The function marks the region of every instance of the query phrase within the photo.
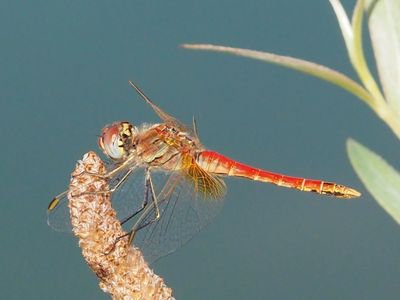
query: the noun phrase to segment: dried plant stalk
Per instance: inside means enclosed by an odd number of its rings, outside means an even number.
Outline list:
[[[82,253],[89,266],[93,270],[100,280],[99,286],[103,291],[111,294],[114,299],[172,299],[172,290],[165,285],[164,281],[151,270],[138,249],[130,246],[124,237],[115,243],[116,239],[125,234],[111,205],[111,198],[107,181],[102,175],[106,174],[106,169],[101,159],[93,152],[88,152],[77,164],[76,168],[72,175],[70,186],[69,199],[70,214],[74,233],[79,239],[79,245],[82,249]]]

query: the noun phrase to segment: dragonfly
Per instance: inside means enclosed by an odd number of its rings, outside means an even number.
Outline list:
[[[146,103],[151,107],[161,120],[161,123],[136,125],[126,121],[118,121],[103,128],[97,143],[109,161],[108,170],[105,176],[108,180],[113,204],[117,209],[121,224],[129,224],[127,238],[141,249],[149,263],[176,250],[187,242],[213,219],[221,209],[226,191],[225,177],[237,177],[318,194],[348,199],[360,197],[361,193],[347,186],[328,181],[289,176],[257,168],[240,162],[204,147],[199,139],[195,118],[191,127],[185,125],[158,107],[133,81],[128,82]],[[48,207],[48,224],[55,229],[63,231],[69,227],[67,190],[52,199]]]

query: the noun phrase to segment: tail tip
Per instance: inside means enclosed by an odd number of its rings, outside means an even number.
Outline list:
[[[352,188],[347,188],[346,191],[346,198],[357,198],[361,196],[362,194],[358,191]]]

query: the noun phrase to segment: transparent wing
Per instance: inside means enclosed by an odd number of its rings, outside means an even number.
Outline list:
[[[225,188],[224,182],[218,177],[204,173],[195,166],[191,165],[184,171],[175,172],[151,171],[151,177],[160,212],[160,219],[141,229],[136,233],[133,243],[140,248],[149,263],[153,262],[159,258],[173,252],[189,241],[193,236],[208,224],[218,213],[223,205],[223,192]],[[117,213],[118,219],[122,221],[130,216],[135,215],[128,223],[123,226],[129,231],[133,225],[140,226],[152,221],[157,216],[153,198],[145,183],[145,170],[141,168],[136,168],[126,177],[129,170],[119,173],[110,180],[110,189],[116,188],[112,195],[112,204]],[[56,202],[48,206],[53,208],[48,211],[48,223],[55,231],[72,232],[67,195],[65,192]],[[142,211],[143,205],[147,200],[147,206]]]
[[[145,168],[139,168],[125,180],[121,186],[112,194],[112,206],[117,213],[117,218],[121,221],[136,213],[141,210],[142,207],[145,200]]]
[[[65,192],[54,198],[50,203],[47,212],[47,224],[54,230],[60,232],[72,232],[72,225],[71,225],[69,209],[68,205],[67,190]]]
[[[157,221],[153,222],[156,214],[156,210],[153,203],[149,203],[143,213],[138,215],[134,227],[139,227],[150,222],[150,224],[138,230],[132,243],[140,249],[149,263],[151,263],[163,256],[170,254],[185,244],[198,232],[208,224],[216,216],[223,206],[222,193],[217,199],[216,197],[198,190],[191,180],[181,172],[174,172],[168,178],[167,174],[152,172],[152,178],[160,212],[160,217]],[[213,178],[220,184],[225,187],[223,181],[218,178]]]
[[[174,126],[178,128],[182,131],[189,132],[193,134],[193,136],[196,140],[198,145],[202,145],[201,144],[198,138],[197,131],[195,123],[195,121],[193,121],[193,128],[189,128],[180,121],[163,110],[154,103],[133,81],[129,80],[129,84],[131,85],[147,104],[149,104],[151,107],[159,117],[160,119],[166,123]]]
[[[118,217],[123,219],[123,218],[132,213],[133,210],[142,205],[144,185],[143,171],[139,168],[135,167],[128,170],[122,171],[110,179],[110,190],[122,191],[117,193],[120,197],[114,197],[111,199],[118,198],[113,203],[114,208],[117,212]],[[72,233],[72,227],[70,219],[70,213],[68,203],[68,191],[65,191],[50,202],[47,212],[47,223],[54,231]],[[115,166],[111,165],[109,169],[112,170]],[[131,194],[133,190],[136,194]]]
[[[151,107],[156,113],[160,118],[162,120],[167,123],[171,123],[177,125],[179,129],[180,128],[185,128],[185,126],[179,121],[178,120],[167,113],[160,108],[147,96],[144,93],[133,81],[129,80],[129,84],[131,85],[147,104],[149,104]]]

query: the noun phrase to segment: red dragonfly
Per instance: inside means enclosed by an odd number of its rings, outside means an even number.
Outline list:
[[[162,110],[149,99],[133,82],[129,81],[130,84],[161,119],[163,123],[137,126],[125,121],[116,122],[104,128],[98,140],[99,146],[111,162],[106,176],[110,181],[113,205],[117,207],[121,223],[132,223],[128,235],[130,243],[135,238],[135,245],[140,248],[149,262],[174,251],[185,243],[214,217],[221,207],[226,188],[223,178],[227,176],[240,177],[304,191],[342,198],[355,198],[361,195],[357,190],[332,182],[288,176],[256,168],[234,160],[214,151],[206,150],[200,142],[196,128],[196,123],[193,119],[193,128],[188,128],[179,121]],[[66,194],[67,190],[53,199],[48,206],[48,224],[57,230],[63,230],[69,223]]]

